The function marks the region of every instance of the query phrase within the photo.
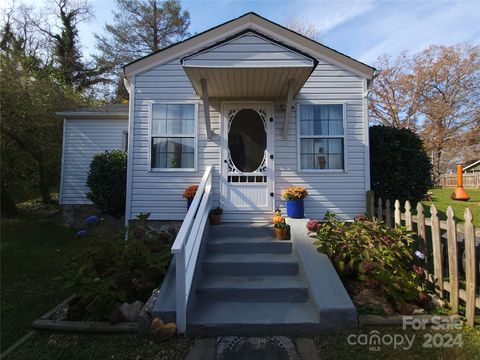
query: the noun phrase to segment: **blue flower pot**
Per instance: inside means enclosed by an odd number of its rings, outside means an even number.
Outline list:
[[[188,211],[193,201],[193,198],[188,198],[187,201],[187,211]]]
[[[303,199],[299,199],[301,200],[286,200],[287,216],[291,218],[303,218],[304,216],[304,203]]]

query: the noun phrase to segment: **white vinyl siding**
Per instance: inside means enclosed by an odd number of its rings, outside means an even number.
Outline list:
[[[125,142],[124,138],[128,125],[127,119],[102,120],[88,119],[66,119],[64,126],[64,143],[62,157],[62,177],[59,200],[61,204],[92,204],[85,196],[88,191],[86,183],[88,173],[91,160],[97,154],[107,150],[119,150],[123,149]]]
[[[254,34],[246,34],[228,42],[191,56],[187,57],[183,63],[187,66],[192,66],[206,68],[212,67],[245,68],[286,67],[291,67],[308,66],[312,65],[312,60],[305,56]]]
[[[312,218],[321,218],[327,210],[333,211],[343,218],[351,219],[356,215],[365,211],[365,169],[368,163],[366,148],[366,117],[364,113],[363,79],[325,61],[319,58],[319,64],[295,99],[295,106],[304,103],[321,103],[344,104],[345,122],[344,134],[345,140],[345,169],[338,172],[304,172],[298,170],[298,160],[296,111],[291,112],[287,139],[283,139],[284,99],[274,103],[275,146],[274,170],[275,205],[284,209],[284,204],[281,200],[281,190],[290,185],[301,185],[306,187],[310,193],[305,202],[306,216]],[[182,220],[186,213],[186,201],[182,197],[183,189],[192,184],[199,183],[206,166],[214,164],[213,183],[214,206],[219,205],[220,193],[220,148],[222,140],[220,133],[220,113],[222,100],[229,101],[229,99],[213,99],[209,102],[211,123],[214,134],[211,139],[206,139],[206,133],[203,106],[198,106],[197,129],[197,167],[195,171],[184,172],[178,171],[158,172],[150,171],[149,152],[149,104],[153,102],[194,102],[201,103],[178,58],[165,64],[156,66],[147,71],[135,76],[134,112],[132,141],[133,147],[131,173],[131,200],[128,206],[131,220],[140,212],[150,212],[152,220]],[[253,43],[242,47],[241,53],[250,52],[254,55],[261,48]],[[254,220],[258,214],[238,214],[237,219]],[[248,99],[252,101],[262,101],[262,99]],[[224,84],[226,89],[232,84]]]

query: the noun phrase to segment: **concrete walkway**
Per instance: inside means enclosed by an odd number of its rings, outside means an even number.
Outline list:
[[[283,336],[261,337],[248,337],[226,336],[216,338],[202,339],[198,340],[188,355],[186,360],[317,360],[319,357],[313,340],[308,338],[292,338]]]

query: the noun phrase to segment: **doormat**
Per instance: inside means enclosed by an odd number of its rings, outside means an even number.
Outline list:
[[[226,336],[217,338],[215,354],[215,360],[302,360],[296,347],[294,338],[283,336],[259,337],[248,337]]]

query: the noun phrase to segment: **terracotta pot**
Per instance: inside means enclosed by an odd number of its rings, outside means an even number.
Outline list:
[[[286,240],[287,238],[288,233],[288,229],[286,228],[274,228],[275,234],[275,236],[277,240]]]
[[[221,220],[221,215],[212,215],[214,214],[210,215],[210,224],[212,225],[216,225],[220,224]]]

